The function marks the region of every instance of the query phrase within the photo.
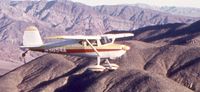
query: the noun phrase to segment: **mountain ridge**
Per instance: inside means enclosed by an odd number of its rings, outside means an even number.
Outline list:
[[[114,13],[119,14],[121,9],[126,8],[122,12],[122,16],[111,16],[107,14],[103,14],[97,10],[97,8],[90,7],[83,4],[71,2],[66,0],[67,1],[55,1],[47,2],[43,1],[37,2],[18,2],[16,1],[10,2],[6,0],[2,0],[1,3],[0,21],[1,21],[0,37],[0,41],[4,43],[5,42],[16,44],[17,46],[21,44],[23,32],[27,26],[34,25],[38,27],[41,31],[41,35],[44,36],[48,35],[49,36],[53,35],[70,34],[74,35],[77,34],[91,35],[94,34],[102,34],[109,31],[114,30],[133,30],[137,28],[154,24],[154,25],[159,24],[165,24],[169,22],[184,22],[189,23],[197,20],[197,18],[185,17],[181,17],[179,18],[173,17],[174,15],[167,14],[161,15],[163,14],[158,14],[162,12],[155,12],[157,11],[150,12],[150,10],[142,10],[142,8],[138,8],[134,9],[130,8],[133,11],[136,10],[137,12],[128,13],[130,11],[127,11],[130,7],[126,6],[127,8],[120,6],[118,11]],[[157,17],[151,19],[151,17],[146,17],[152,14]],[[119,17],[126,15],[128,16],[123,19]],[[106,7],[105,10],[109,10]],[[127,14],[123,13],[123,12],[127,12]],[[134,17],[128,17],[130,16],[136,16]],[[158,18],[162,15],[163,17]],[[112,7],[111,5],[107,7]],[[114,9],[117,7],[113,7]],[[152,19],[149,21],[147,20]]]
[[[137,50],[133,50],[127,54],[130,58],[129,54],[137,59],[131,58],[133,62],[127,61],[129,63],[119,63],[120,59],[115,60],[120,64],[120,68],[126,70],[130,70],[132,69],[136,72],[132,72],[131,77],[138,73],[142,73],[137,76],[144,76],[145,83],[149,81],[159,88],[159,85],[156,85],[155,79],[156,77],[150,74],[145,73],[147,69],[151,71],[156,70],[155,65],[161,70],[156,72],[156,74],[164,75],[164,79],[168,80],[170,78],[179,82],[179,89],[183,88],[184,89],[189,90],[191,84],[192,84],[191,89],[198,92],[198,81],[191,77],[192,82],[189,81],[190,77],[188,72],[181,67],[174,65],[172,70],[168,71],[163,65],[158,62],[159,60],[160,59],[157,54],[162,53],[161,51],[166,48],[169,49],[170,55],[173,51],[173,49],[178,49],[177,52],[182,52],[176,47],[159,47],[171,43],[170,45],[183,45],[190,46],[187,48],[198,48],[195,44],[198,44],[198,34],[194,34],[195,36],[193,39],[192,35],[180,36],[182,39],[178,40],[178,38],[167,39],[165,38],[159,40],[151,41],[153,35],[160,35],[160,32],[166,32],[170,30],[161,28],[166,25],[164,24],[173,23],[185,23],[179,26],[174,28],[180,29],[191,25],[191,23],[199,20],[199,18],[188,17],[169,14],[158,11],[148,9],[136,8],[135,9],[130,7],[120,6],[116,12],[117,7],[110,6],[101,8],[106,11],[109,11],[106,13],[98,10],[97,7],[93,7],[87,6],[83,4],[66,1],[60,2],[55,1],[51,2],[47,2],[43,1],[39,2],[21,2],[11,3],[7,1],[0,1],[0,45],[0,53],[1,61],[16,64],[15,66],[7,67],[9,70],[5,69],[8,71],[22,65],[24,60],[20,56],[23,52],[19,47],[22,43],[22,38],[23,32],[25,28],[31,25],[37,26],[40,31],[42,37],[57,35],[64,35],[62,34],[74,35],[81,34],[85,35],[102,34],[114,30],[125,30],[130,32],[134,32],[136,37],[135,39],[140,41],[138,42],[137,41],[125,43],[131,45]],[[87,63],[79,69],[80,65],[75,68],[78,72],[74,73],[81,74],[73,79],[71,79],[71,83],[67,85],[62,84],[62,82],[58,82],[59,85],[55,86],[53,82],[50,88],[49,86],[40,86],[49,82],[48,81],[55,78],[55,76],[59,76],[46,72],[45,67],[48,69],[52,69],[54,68],[62,70],[61,68],[55,67],[56,65],[53,61],[63,64],[64,63],[56,58],[57,57],[62,58],[62,60],[70,64],[67,60],[71,57],[66,58],[62,56],[58,55],[59,56],[53,55],[52,61],[45,61],[50,63],[51,67],[46,66],[40,63],[42,71],[44,69],[43,73],[49,74],[51,76],[41,75],[33,70],[36,68],[34,66],[33,69],[29,69],[33,75],[23,71],[18,71],[19,68],[10,72],[5,75],[3,75],[0,79],[2,81],[1,88],[9,88],[6,90],[15,90],[36,91],[45,89],[48,90],[54,90],[56,89],[60,91],[65,90],[66,86],[73,88],[78,86],[73,84],[73,81],[77,81],[76,78],[80,78],[82,72],[85,76],[84,70],[87,65],[91,63],[86,61],[96,61],[92,59],[75,59],[72,56],[72,61],[77,62],[74,66],[73,62],[72,65],[74,67],[83,61]],[[155,28],[161,26],[156,26],[157,24],[162,26],[159,30],[152,29],[152,32],[148,33],[144,33],[150,31],[145,31],[140,34],[137,34],[139,28],[144,27],[154,26]],[[35,60],[35,58],[44,55],[41,53],[29,52],[25,60],[28,61]],[[180,69],[183,69],[183,73],[186,71],[187,75],[186,73],[183,80],[178,74],[180,73]],[[16,81],[12,78],[13,72],[18,74],[20,79]],[[117,91],[113,88],[121,85],[115,84],[111,85],[115,87],[110,89],[108,83],[108,87],[107,91]],[[47,55],[47,57],[45,58],[40,57],[41,61],[39,60],[37,61],[44,63],[46,58],[51,57]],[[163,80],[163,76],[160,77],[157,77],[161,80],[157,83],[164,81],[168,83],[170,82]],[[86,87],[85,91],[91,90],[97,87],[93,86],[91,89]],[[133,84],[137,82],[138,78],[133,78]],[[196,53],[193,61],[198,61]],[[100,80],[95,80],[101,83],[103,79],[100,75]],[[196,69],[195,72],[198,72],[198,63],[194,69]],[[146,49],[151,54],[144,54]],[[11,84],[5,85],[7,83],[12,83],[16,84],[11,87]],[[161,57],[168,56],[167,51],[166,54],[161,55]],[[190,70],[188,71],[192,72],[195,76],[200,76]],[[48,77],[49,79],[44,78],[45,80],[40,79],[40,77]],[[166,89],[168,89],[167,85],[161,84]],[[139,42],[142,41],[146,41],[150,39],[149,43],[143,42]],[[151,61],[148,65],[144,60]],[[198,28],[198,21],[197,24],[192,27]],[[180,44],[180,42],[183,38],[184,44]],[[30,63],[38,66],[36,59],[35,63]],[[25,64],[22,68],[27,68],[28,65]],[[59,72],[61,74],[63,74],[68,71]],[[155,51],[155,56],[150,55]],[[151,60],[158,60],[157,62],[152,62]],[[131,90],[131,87],[127,87],[127,90]],[[64,79],[61,78],[61,81],[66,81],[64,77]],[[113,73],[119,74],[123,71]],[[126,68],[127,65],[130,65],[130,68]],[[125,56],[122,61],[126,61]],[[137,71],[137,69],[143,69],[141,71]],[[35,72],[39,76],[34,76]],[[119,76],[119,79],[123,78],[123,76]],[[174,87],[177,83],[173,82]],[[154,89],[154,88],[150,86],[149,89]],[[142,53],[139,51],[142,50],[145,49]],[[151,57],[155,57],[156,59],[151,59]],[[187,64],[183,64],[183,66],[187,66]],[[24,76],[19,75],[25,73]],[[29,84],[33,81],[33,85]],[[126,90],[125,88],[121,88],[122,90]],[[161,91],[163,89],[155,89]],[[143,85],[138,86],[143,88]],[[146,70],[143,70],[144,66]],[[166,76],[167,73],[170,76]],[[4,76],[10,76],[7,78]],[[36,78],[39,78],[37,82]],[[85,79],[89,81],[91,79]],[[195,51],[190,53],[195,53]],[[6,66],[2,64],[1,66]],[[102,75],[105,76],[106,73]],[[94,76],[94,78],[99,76]],[[94,85],[99,85],[98,83]],[[111,7],[111,9],[107,8]],[[170,62],[174,62],[173,60]],[[192,69],[194,68],[188,67]],[[32,75],[33,77],[29,77]],[[189,62],[191,61],[184,61]]]
[[[113,31],[108,33],[116,33],[131,32],[135,33],[135,37],[127,38],[125,42],[117,38],[116,43],[124,44],[131,47],[127,53],[121,57],[111,61],[112,63],[116,63],[120,66],[118,70],[114,71],[106,71],[99,73],[94,73],[87,70],[88,65],[95,64],[97,59],[90,58],[70,56],[59,55],[53,54],[47,54],[39,57],[25,64],[20,67],[15,69],[0,77],[0,88],[5,92],[32,91],[36,91],[63,92],[67,91],[72,92],[114,92],[129,91],[152,92],[158,91],[161,92],[175,92],[179,91],[184,92],[200,92],[200,73],[199,75],[200,69],[200,61],[199,56],[200,52],[199,29],[200,21],[198,21],[190,24],[180,23],[175,23],[162,25],[150,26],[131,31],[125,31],[127,30],[119,31]],[[12,77],[17,75],[17,78]]]

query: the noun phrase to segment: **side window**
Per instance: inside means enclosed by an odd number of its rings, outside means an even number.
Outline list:
[[[83,46],[89,46],[89,45],[86,40],[82,40],[78,42]],[[97,45],[97,40],[89,40],[89,41],[93,46],[97,46],[98,44]]]
[[[97,46],[97,40],[89,40],[89,41],[93,46]],[[89,45],[89,44],[88,43],[88,45]]]
[[[83,46],[87,46],[87,42],[85,40],[81,40],[79,43]]]
[[[102,38],[101,40],[100,38],[100,41],[102,45],[105,44],[106,44],[106,40]]]

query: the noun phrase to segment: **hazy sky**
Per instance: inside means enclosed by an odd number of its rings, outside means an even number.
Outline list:
[[[84,3],[85,4],[93,6],[98,5],[109,5],[124,4],[131,4],[142,3],[150,5],[163,6],[171,6],[186,7],[193,7],[200,8],[200,0],[71,0],[71,1]]]

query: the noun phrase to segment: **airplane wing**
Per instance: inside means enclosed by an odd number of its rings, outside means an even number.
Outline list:
[[[101,39],[101,37],[113,38],[117,38],[130,37],[135,35],[131,33],[122,33],[120,34],[108,34],[100,35],[92,36],[82,35],[78,35],[70,36],[72,35],[68,36],[56,36],[46,37],[46,39],[80,39],[78,40],[83,39],[89,39],[87,40],[94,39]]]
[[[93,36],[79,35],[76,35],[72,36],[58,36],[46,37],[46,39],[75,39],[79,40],[84,39],[90,39],[88,40],[93,39],[101,39],[101,36]]]
[[[121,33],[119,34],[108,34],[102,35],[102,37],[113,38],[111,39],[115,38],[113,39],[119,38],[130,37],[135,35],[132,33]]]

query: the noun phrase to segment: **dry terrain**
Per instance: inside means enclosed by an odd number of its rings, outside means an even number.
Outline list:
[[[93,6],[95,7],[88,6],[80,3],[76,3],[66,0],[48,1],[44,0],[32,2],[28,1],[21,2],[17,1],[1,0],[0,4],[0,73],[0,86],[1,92],[200,92],[200,22],[199,9],[191,9],[163,7],[159,8],[147,6],[139,5]],[[43,53],[29,52],[25,59],[28,63],[24,64],[24,59],[20,57],[23,51],[19,47],[22,43],[22,38],[24,29],[31,25],[37,26],[40,32],[43,37],[55,35],[72,34],[70,35],[81,34],[87,35],[109,33],[122,33],[127,32],[134,33],[136,37],[121,39],[117,39],[116,43],[119,43],[129,45],[131,48],[126,54],[121,57],[111,61],[119,65],[119,69],[115,71],[106,71],[99,73],[94,73],[86,70],[89,65],[96,63],[96,59],[83,57],[69,56]],[[191,15],[186,14],[187,11],[190,11]],[[49,41],[44,39],[45,42]]]

